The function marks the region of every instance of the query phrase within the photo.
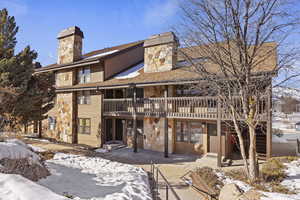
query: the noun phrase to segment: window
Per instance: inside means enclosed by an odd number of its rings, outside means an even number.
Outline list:
[[[49,116],[48,119],[48,126],[49,130],[55,130],[56,124],[56,118],[54,117]]]
[[[78,104],[90,104],[91,102],[91,100],[90,91],[80,91],[78,94]]]
[[[64,76],[64,81],[68,81],[69,79],[69,74],[67,72]]]
[[[198,122],[190,122],[190,130],[191,138],[190,142],[193,143],[198,143],[202,144],[202,134],[204,133],[203,128],[204,125],[202,123]]]
[[[79,118],[78,127],[78,133],[81,134],[90,134],[91,120],[88,118]]]
[[[86,83],[90,82],[90,76],[91,72],[90,67],[85,67],[78,70],[78,83]]]
[[[198,143],[202,144],[202,135],[204,132],[204,124],[200,122],[192,121],[178,121],[180,120],[176,121],[176,141],[179,142],[193,143]]]

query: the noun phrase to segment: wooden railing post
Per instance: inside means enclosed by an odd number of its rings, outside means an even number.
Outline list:
[[[132,110],[133,114],[132,112],[133,118],[133,128],[134,140],[133,145],[135,154],[137,151],[137,123],[136,108],[136,86],[133,86],[133,108]]]
[[[168,86],[166,86],[164,92],[164,103],[165,101],[164,108],[164,135],[165,133],[164,138],[164,157],[168,157],[168,121],[167,117],[168,107],[167,99],[168,95]]]
[[[269,89],[268,87],[267,104],[267,122],[266,143],[266,154],[267,159],[271,158],[272,156],[272,87],[271,85]]]

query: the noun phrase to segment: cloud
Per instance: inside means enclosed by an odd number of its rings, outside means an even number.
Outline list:
[[[18,16],[26,15],[28,13],[28,9],[27,5],[22,2],[18,0],[1,0],[0,3],[0,8],[7,8],[9,13],[9,15]]]
[[[144,18],[144,21],[146,25],[155,26],[159,26],[164,24],[170,20],[176,13],[178,11],[179,5],[179,1],[177,0],[164,0],[162,1],[155,1],[155,3],[150,4],[146,10]]]

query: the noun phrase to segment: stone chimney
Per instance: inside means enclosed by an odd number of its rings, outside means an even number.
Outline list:
[[[59,42],[58,49],[58,59],[57,64],[62,64],[71,63],[80,59],[81,59],[82,55],[82,39],[84,38],[83,33],[77,26],[74,26],[63,30],[58,34],[57,38]]]
[[[179,43],[177,38],[175,34],[172,32],[168,32],[164,33],[151,36],[149,39],[145,40],[144,45],[145,50],[144,59],[145,66],[144,67],[144,72],[159,72],[172,70],[175,65],[177,61],[177,51]]]

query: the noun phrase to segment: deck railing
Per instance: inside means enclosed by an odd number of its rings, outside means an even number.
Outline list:
[[[155,117],[165,116],[169,118],[182,118],[205,119],[217,119],[218,115],[218,101],[217,97],[209,97],[171,97],[163,98],[165,97],[155,98],[137,98],[135,105],[136,107],[136,114],[144,116]],[[134,111],[134,104],[132,98],[124,98],[120,99],[104,99],[104,116],[122,116],[131,115]],[[230,119],[229,111],[224,106],[220,106],[221,112],[220,110],[221,119]],[[257,105],[259,113],[261,114],[261,119],[264,120],[265,110],[264,102]],[[238,103],[235,105],[242,111],[241,105]]]

